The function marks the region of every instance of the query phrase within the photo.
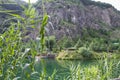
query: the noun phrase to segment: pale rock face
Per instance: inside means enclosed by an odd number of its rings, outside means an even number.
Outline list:
[[[76,17],[74,15],[72,18],[72,22],[75,23],[76,21]]]
[[[103,10],[102,13],[102,20],[106,21],[104,22],[106,23],[110,26],[111,26],[111,22],[108,10]]]
[[[58,39],[63,37],[64,36],[68,36],[68,29],[69,31],[69,35],[73,36],[71,37],[80,36],[81,34],[81,28],[85,27],[89,28],[98,29],[96,30],[100,29],[104,29],[109,28],[107,29],[118,27],[120,27],[120,12],[116,12],[118,11],[116,10],[112,7],[106,8],[102,8],[98,6],[94,5],[84,5],[81,0],[80,1],[80,3],[77,3],[71,2],[67,0],[58,0],[53,1],[49,2],[51,3],[47,3],[45,4],[47,13],[51,16],[49,19],[50,22],[52,22],[54,29],[54,31],[50,25],[46,26],[49,28],[50,35],[55,35]],[[40,13],[40,8],[39,8],[38,9]],[[39,6],[40,7],[40,4]]]

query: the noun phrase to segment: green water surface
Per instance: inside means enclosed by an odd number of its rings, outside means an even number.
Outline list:
[[[36,63],[35,68],[35,70],[39,72],[40,74],[42,71],[46,73],[45,74],[49,76],[53,74],[51,73],[55,72],[53,71],[56,70],[56,75],[55,73],[56,80],[63,80],[63,78],[68,76],[70,74],[70,70],[69,70],[71,66],[75,66],[74,67],[79,65],[83,67],[90,67],[90,65],[96,65],[96,62],[94,61],[89,60],[85,61],[77,60],[59,60],[49,59],[46,59],[42,60]]]

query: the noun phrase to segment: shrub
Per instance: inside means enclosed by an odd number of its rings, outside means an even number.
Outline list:
[[[61,48],[59,49],[69,48],[74,46],[75,44],[73,40],[69,37],[65,37],[67,36],[63,37],[62,39],[58,40],[56,44]]]
[[[78,49],[78,53],[82,55],[83,57],[90,58],[93,56],[92,52],[88,49],[84,47],[82,47]]]
[[[108,49],[108,42],[106,40],[102,39],[95,39],[90,43],[89,47],[90,49],[96,52],[106,52]]]
[[[112,43],[111,45],[110,43],[109,49],[112,50],[118,50],[119,48],[119,43]]]
[[[50,37],[46,38],[46,47],[51,51],[52,51],[54,46],[55,46],[55,36],[48,36]]]

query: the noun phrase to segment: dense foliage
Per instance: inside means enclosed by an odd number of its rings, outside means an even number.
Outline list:
[[[44,3],[41,3],[43,7],[43,15],[39,15],[35,8],[30,2],[28,6],[19,6],[16,7],[21,9],[21,7],[22,7],[21,15],[16,13],[11,13],[11,11],[8,11],[7,8],[11,9],[10,8],[17,5],[4,4],[6,5],[0,5],[5,8],[5,10],[0,12],[4,13],[10,16],[5,20],[4,24],[9,23],[7,26],[7,30],[6,28],[1,34],[0,32],[0,80],[55,80],[61,77],[60,79],[63,80],[109,80],[113,78],[119,77],[120,72],[119,71],[120,65],[118,61],[115,60],[120,57],[120,40],[119,35],[113,36],[120,30],[118,29],[117,29],[113,31],[112,29],[108,30],[104,29],[98,29],[98,30],[91,28],[81,28],[81,36],[76,37],[66,36],[62,37],[62,38],[57,40],[55,36],[53,34],[52,36],[46,35],[45,26],[47,25],[49,17],[48,16],[45,10],[45,8]],[[52,74],[48,75],[47,73],[47,69],[45,68],[44,59],[43,60],[41,59],[42,66],[40,66],[41,70],[36,69],[38,59],[35,57],[39,57],[39,55],[44,55],[44,53],[50,53],[48,52],[55,53],[60,53],[56,55],[61,59],[63,58],[66,59],[72,59],[70,60],[77,59],[82,60],[91,59],[95,59],[95,62],[99,63],[94,65],[82,68],[82,65],[78,64],[77,66],[74,66],[74,64],[67,66],[68,71],[69,69],[69,73],[68,75],[64,77],[58,76],[58,74],[56,70],[54,70]],[[86,5],[90,5],[92,4],[102,6],[102,8],[106,8],[111,7],[111,5],[98,3],[93,2],[89,0],[85,2],[85,0],[81,1]],[[36,34],[34,39],[33,37],[35,35],[31,36],[30,33],[35,30],[38,29],[38,34]],[[2,31],[5,27],[0,26]],[[65,25],[65,21],[63,21],[64,23]],[[110,59],[113,58],[113,60]],[[51,1],[53,0],[48,0]],[[75,0],[70,0],[73,1]],[[10,7],[7,6],[9,5]],[[39,25],[40,27],[37,26]],[[64,64],[59,64],[62,65]]]
[[[42,20],[40,32],[41,39],[39,40],[40,46],[43,46],[37,51],[39,51],[43,50],[44,42],[44,27],[47,23],[47,15],[44,15],[43,18],[39,16],[38,15],[34,7],[33,7],[30,3],[28,7],[24,7],[23,5],[24,11],[21,13],[25,16],[22,16],[17,14],[9,13],[6,9],[5,13],[10,15],[12,17],[10,24],[8,28],[4,33],[0,34],[0,79],[3,80],[15,79],[19,79],[19,78],[23,80],[28,79],[32,79],[33,73],[35,72],[34,68],[35,62],[35,56],[37,53],[36,46],[35,42],[31,38],[27,44],[24,40],[25,35],[27,32],[27,28],[33,28],[39,24],[37,23],[41,20],[37,18],[41,18]],[[31,73],[27,72],[26,67],[30,66],[29,68],[30,72]],[[13,18],[14,20],[13,22],[12,20]]]

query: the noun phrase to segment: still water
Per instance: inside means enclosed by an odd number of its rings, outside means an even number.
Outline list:
[[[71,66],[71,65],[75,66],[79,65],[83,67],[89,67],[90,65],[94,65],[97,63],[94,61],[90,61],[92,60],[88,61],[90,60],[86,61],[74,60],[76,61],[70,60],[59,60],[49,59],[46,59],[42,60],[36,63],[35,68],[36,71],[40,73],[43,71],[49,76],[51,76],[55,69],[57,71],[55,76],[57,79],[55,80],[62,80],[63,78],[68,76],[70,72],[70,70],[69,70]]]

